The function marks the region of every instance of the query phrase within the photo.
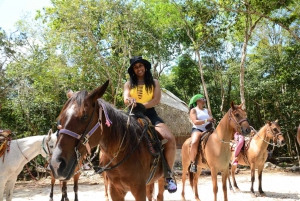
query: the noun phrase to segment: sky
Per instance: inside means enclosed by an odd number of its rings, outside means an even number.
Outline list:
[[[44,7],[48,7],[51,6],[51,0],[0,0],[0,27],[7,33],[9,33],[16,30],[14,26],[14,25],[18,20],[22,19],[23,16],[29,14],[33,18],[36,12],[34,11],[39,10],[40,10]]]

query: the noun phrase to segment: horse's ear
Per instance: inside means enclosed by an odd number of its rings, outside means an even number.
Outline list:
[[[102,97],[106,90],[108,86],[109,82],[109,80],[107,80],[104,84],[96,89],[91,93],[89,94],[87,98],[93,99],[95,102],[98,98]]]
[[[278,119],[277,120],[276,118],[275,123],[278,123]]]
[[[231,101],[231,106],[232,110],[235,110],[235,106],[233,101]]]
[[[243,109],[244,102],[243,102],[238,106]]]
[[[51,136],[53,133],[52,129],[51,128],[48,132],[48,137],[47,135],[48,139],[49,141],[51,137]]]
[[[268,124],[269,126],[273,125],[271,124],[273,123],[268,120],[266,120],[266,124]]]
[[[72,98],[72,95],[75,93],[70,89],[67,91],[67,95],[66,93],[68,100],[71,96]]]

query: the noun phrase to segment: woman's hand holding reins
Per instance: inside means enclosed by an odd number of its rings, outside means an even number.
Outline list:
[[[136,99],[132,98],[127,98],[128,104],[129,106],[136,107]]]

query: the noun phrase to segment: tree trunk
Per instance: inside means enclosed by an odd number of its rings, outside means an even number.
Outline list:
[[[208,94],[206,87],[206,86],[203,74],[203,68],[201,60],[201,56],[199,50],[197,50],[196,53],[198,60],[198,64],[200,72],[201,79],[204,92],[204,94],[207,100],[207,105],[208,109],[210,112],[211,114],[212,110],[211,112],[210,102]]]

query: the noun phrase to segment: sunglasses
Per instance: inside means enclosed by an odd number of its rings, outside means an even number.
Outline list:
[[[198,102],[198,100],[205,101],[207,100],[205,98],[201,98],[197,100]]]

